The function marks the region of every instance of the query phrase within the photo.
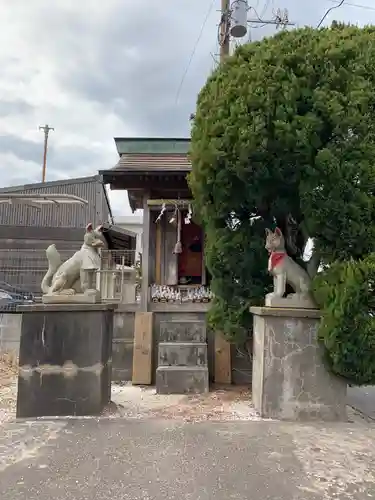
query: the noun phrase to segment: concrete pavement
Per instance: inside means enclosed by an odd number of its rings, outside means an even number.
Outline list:
[[[265,421],[186,423],[174,420],[88,419],[6,423],[0,427],[0,500],[117,500],[121,499],[138,500],[225,500],[236,499],[309,500],[333,498],[359,500],[375,497],[375,426],[359,425],[306,426]]]
[[[368,417],[375,421],[375,386],[365,386],[361,387],[348,387],[348,404],[355,408]]]

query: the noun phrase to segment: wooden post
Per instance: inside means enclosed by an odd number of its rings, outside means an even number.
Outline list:
[[[133,362],[132,383],[136,385],[150,385],[152,382],[152,359],[153,341],[152,337],[153,327],[153,313],[149,312],[135,312],[134,337]]]
[[[214,381],[218,384],[231,384],[232,380],[231,365],[231,344],[219,333],[215,333],[215,376]]]
[[[161,285],[161,247],[162,243],[161,234],[161,222],[156,223],[156,238],[155,267],[155,281],[157,285]]]
[[[148,310],[149,295],[150,265],[150,210],[147,201],[150,194],[146,193],[143,200],[143,232],[142,236],[143,240],[142,249],[142,272],[141,295],[141,310],[145,312]]]

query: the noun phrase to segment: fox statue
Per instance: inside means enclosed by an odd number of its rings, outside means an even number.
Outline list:
[[[102,226],[98,226],[95,230],[90,222],[86,227],[83,246],[69,259],[62,264],[60,255],[54,244],[49,246],[46,251],[49,266],[48,270],[43,279],[41,285],[42,292],[46,295],[71,295],[86,293],[91,288],[90,277],[90,272],[94,271],[100,268],[100,260],[99,249],[105,246],[102,231]]]
[[[317,308],[311,296],[310,291],[311,280],[307,272],[287,254],[285,246],[285,240],[281,230],[277,227],[273,233],[270,229],[266,229],[266,240],[265,249],[269,252],[268,271],[274,276],[274,292],[266,295],[266,306],[275,307]],[[291,294],[284,298],[287,283],[294,289],[295,293]]]

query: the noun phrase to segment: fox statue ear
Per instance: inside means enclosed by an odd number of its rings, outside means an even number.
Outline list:
[[[96,229],[96,231],[101,232],[103,231],[103,225],[99,225]]]
[[[281,228],[276,227],[275,232],[279,237],[280,235],[281,237],[282,233],[280,229]]]
[[[267,229],[266,227],[265,232],[267,236],[273,232],[268,228]]]
[[[92,223],[88,223],[86,227],[86,232],[91,232],[93,229]]]

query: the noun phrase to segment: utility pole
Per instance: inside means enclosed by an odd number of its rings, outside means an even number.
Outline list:
[[[49,132],[52,130],[53,132],[55,128],[49,127],[47,123],[44,127],[40,126],[39,129],[44,131],[44,148],[43,161],[42,180],[43,184],[45,182],[46,174],[47,153]]]
[[[220,48],[220,62],[223,62],[225,58],[229,55],[230,51],[230,35],[229,31],[230,27],[230,0],[221,0],[221,16],[218,34],[218,40]],[[195,117],[195,114],[191,112],[189,119],[192,123]]]
[[[248,2],[245,0],[221,0],[221,15],[218,33],[218,40],[220,48],[220,62],[221,64],[230,53],[230,42],[231,36],[234,38],[240,38],[245,36],[248,24],[275,25],[276,28],[289,26],[294,26],[294,23],[289,22],[288,11],[280,9],[273,13],[274,17],[271,19],[261,19],[258,15],[254,7],[248,7]],[[256,14],[255,19],[248,19],[248,13],[252,11]],[[194,120],[196,114],[190,113],[190,121]],[[237,31],[231,30],[231,26],[237,25]],[[242,30],[238,30],[239,26]]]
[[[220,63],[224,60],[227,55],[228,57],[230,50],[230,37],[229,33],[230,25],[230,0],[221,0],[221,19],[219,31],[220,58]]]

